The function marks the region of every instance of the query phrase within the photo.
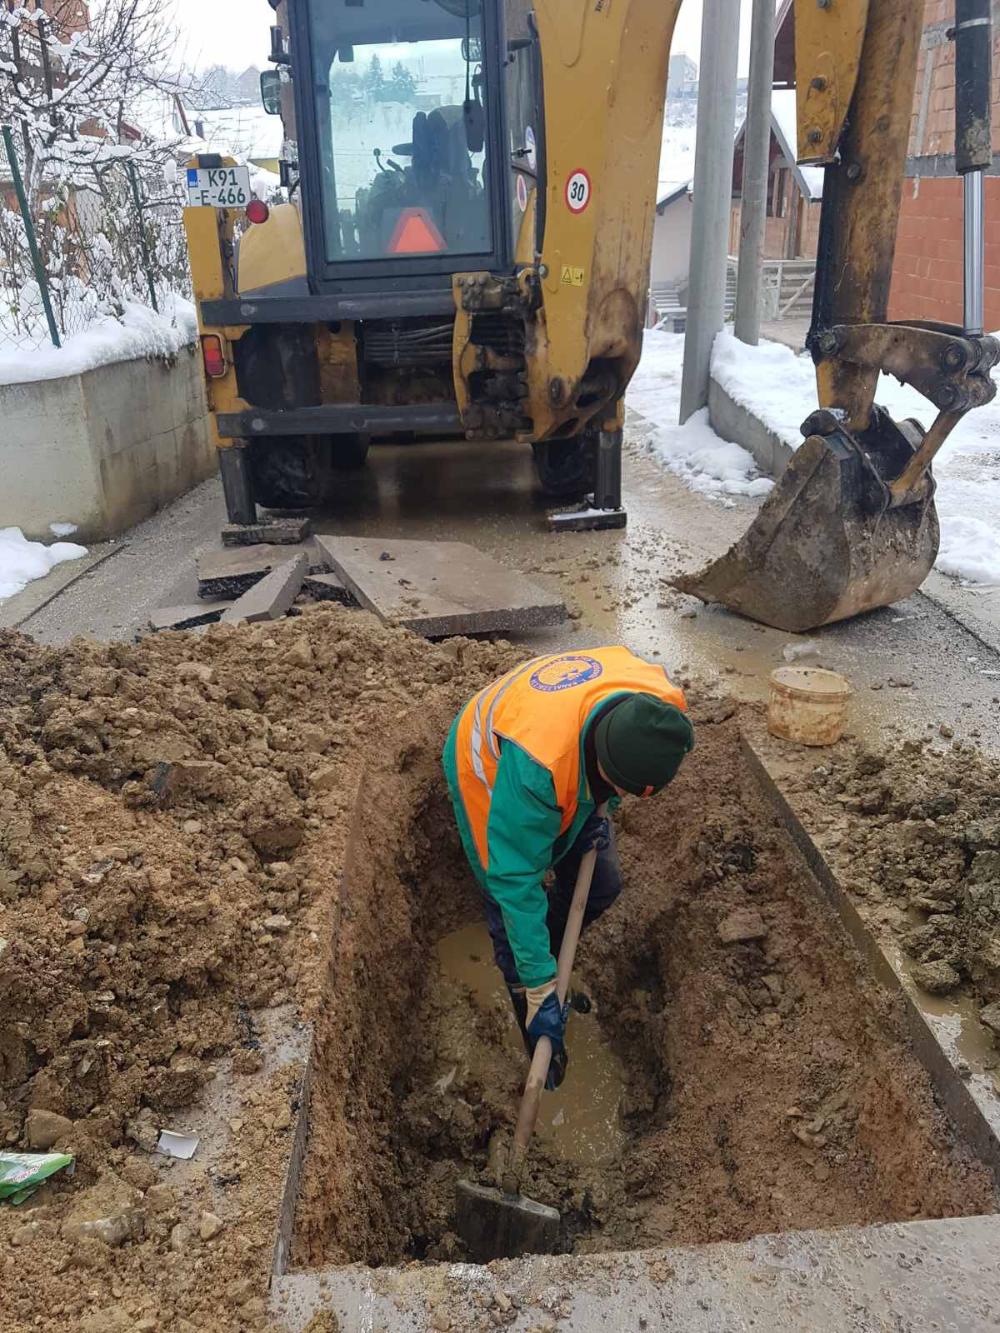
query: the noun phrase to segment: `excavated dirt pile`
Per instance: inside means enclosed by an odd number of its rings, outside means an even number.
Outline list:
[[[980,1007],[985,1024],[1000,1033],[1000,766],[972,746],[946,736],[932,744],[911,740],[884,751],[846,742],[810,765],[809,770],[786,784],[865,917],[879,933],[899,946],[911,961],[914,981],[932,994],[968,993]]]
[[[402,720],[415,706],[442,734],[463,699],[517,658],[511,647],[456,640],[438,648],[356,612],[319,608],[280,624],[149,638],[136,646],[75,643],[62,650],[45,649],[18,635],[0,634],[0,1144],[12,1150],[66,1143],[78,1154],[75,1178],[59,1177],[20,1209],[0,1205],[0,1324],[7,1329],[230,1329],[263,1326],[264,1299],[297,1083],[287,1068],[263,1069],[259,1034],[273,1013],[315,1015],[328,945],[326,941],[359,777],[366,763],[397,738]],[[160,1126],[182,1127],[222,1083],[235,1090],[220,1141],[201,1146],[199,1175],[151,1151]],[[111,1247],[75,1223],[111,1214],[128,1234]]]

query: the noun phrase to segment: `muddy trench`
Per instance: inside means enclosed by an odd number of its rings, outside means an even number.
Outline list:
[[[583,937],[576,975],[594,1010],[569,1019],[570,1072],[563,1090],[547,1099],[525,1190],[563,1213],[563,1249],[577,1253],[741,1239],[764,1232],[994,1212],[994,1178],[959,1140],[935,1102],[927,1075],[908,1045],[898,1003],[872,982],[835,916],[822,902],[808,870],[744,767],[735,723],[700,726],[698,750],[680,778],[657,801],[625,803],[615,820],[626,885],[621,900]],[[403,742],[384,755],[362,784],[344,877],[330,924],[328,996],[317,1027],[307,1152],[298,1201],[293,1257],[297,1267],[358,1261],[371,1265],[464,1258],[453,1228],[454,1185],[461,1176],[490,1183],[495,1155],[512,1133],[525,1058],[480,920],[475,888],[459,846],[439,769],[440,720],[425,715],[402,724]]]

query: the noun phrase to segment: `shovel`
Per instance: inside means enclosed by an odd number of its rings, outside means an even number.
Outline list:
[[[536,1044],[523,1093],[511,1153],[499,1188],[487,1187],[465,1180],[458,1181],[456,1203],[456,1228],[474,1262],[487,1263],[496,1258],[514,1258],[531,1253],[553,1253],[558,1245],[561,1219],[558,1210],[538,1202],[521,1193],[527,1151],[536,1123],[542,1094],[552,1058],[552,1042],[543,1035]],[[565,1005],[598,852],[595,848],[586,852],[581,862],[558,958],[556,983],[559,1005]],[[597,817],[606,817],[607,805],[598,807]]]

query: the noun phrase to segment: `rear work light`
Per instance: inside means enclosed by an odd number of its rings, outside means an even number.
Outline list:
[[[253,199],[248,204],[246,208],[246,216],[249,222],[253,224],[260,224],[265,223],[268,219],[270,214],[268,205],[264,201],[257,199]]]
[[[227,364],[222,339],[216,335],[203,335],[201,339],[203,362],[205,373],[209,378],[223,378],[227,373]]]

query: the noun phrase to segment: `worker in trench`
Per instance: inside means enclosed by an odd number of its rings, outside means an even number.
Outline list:
[[[695,742],[683,692],[671,684],[664,671],[618,646],[537,658],[513,670],[478,693],[454,719],[442,759],[461,839],[482,893],[496,962],[504,977],[529,1055],[542,1034],[552,1039],[553,1059],[547,1087],[560,1085],[567,1065],[565,1030],[569,1005],[560,1005],[556,991],[556,962],[582,857],[593,847],[598,852],[583,929],[603,914],[620,895],[622,879],[612,826],[596,812],[605,801],[612,811],[626,794],[648,798],[668,786]],[[554,883],[547,894],[544,880],[552,868]]]

